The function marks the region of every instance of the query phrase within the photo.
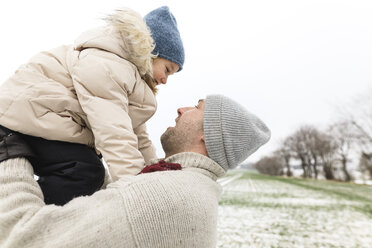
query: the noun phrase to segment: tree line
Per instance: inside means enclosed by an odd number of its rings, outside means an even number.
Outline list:
[[[255,164],[255,168],[262,173],[272,175],[281,175],[292,176],[293,172],[291,164],[299,164],[302,171],[302,177],[307,178],[313,178],[317,179],[321,175],[325,178],[331,180],[338,180],[351,181],[353,177],[349,167],[352,158],[357,158],[358,168],[364,177],[372,179],[372,90],[354,100],[352,104],[340,111],[342,115],[341,119],[324,129],[317,128],[313,125],[303,125],[282,141],[277,149],[271,154],[262,158]]]

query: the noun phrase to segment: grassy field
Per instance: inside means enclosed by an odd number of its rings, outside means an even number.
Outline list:
[[[224,190],[220,201],[218,233],[218,247],[309,247],[341,247],[372,248],[372,186],[319,180],[276,177],[272,177],[245,171],[233,171],[220,181]]]

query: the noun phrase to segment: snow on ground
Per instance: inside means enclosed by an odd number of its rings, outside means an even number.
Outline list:
[[[245,174],[223,186],[224,191],[220,201],[218,233],[218,247],[232,248],[237,247],[314,247],[339,247],[372,248],[372,218],[371,213],[372,205],[359,194],[355,194],[356,200],[351,196],[346,198],[339,192],[334,193],[330,190],[345,188],[342,184],[314,183],[324,188],[318,189],[310,185],[308,188],[299,184],[288,183],[284,180],[263,180],[255,177],[251,178]],[[372,193],[372,188],[363,188],[363,192]],[[353,186],[352,190],[358,189]]]

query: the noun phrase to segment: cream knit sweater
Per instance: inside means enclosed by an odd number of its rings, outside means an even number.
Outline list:
[[[11,159],[0,163],[0,247],[5,248],[12,247],[16,248],[27,247],[50,247],[54,248],[63,247],[159,247],[163,248],[172,247],[198,247],[202,248],[215,247],[216,241],[218,198],[221,192],[220,186],[216,183],[216,179],[224,174],[224,170],[212,160],[202,155],[194,153],[180,153],[166,159],[167,162],[182,164],[182,170],[149,173],[135,176],[129,181],[120,180],[109,185],[107,189],[100,191],[89,197],[79,197],[62,207],[44,204],[42,192],[33,177],[33,169],[29,162],[23,158]]]

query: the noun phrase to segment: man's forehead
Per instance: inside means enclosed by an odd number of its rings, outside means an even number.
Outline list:
[[[204,103],[205,101],[205,99],[200,99],[199,98],[198,103]]]

